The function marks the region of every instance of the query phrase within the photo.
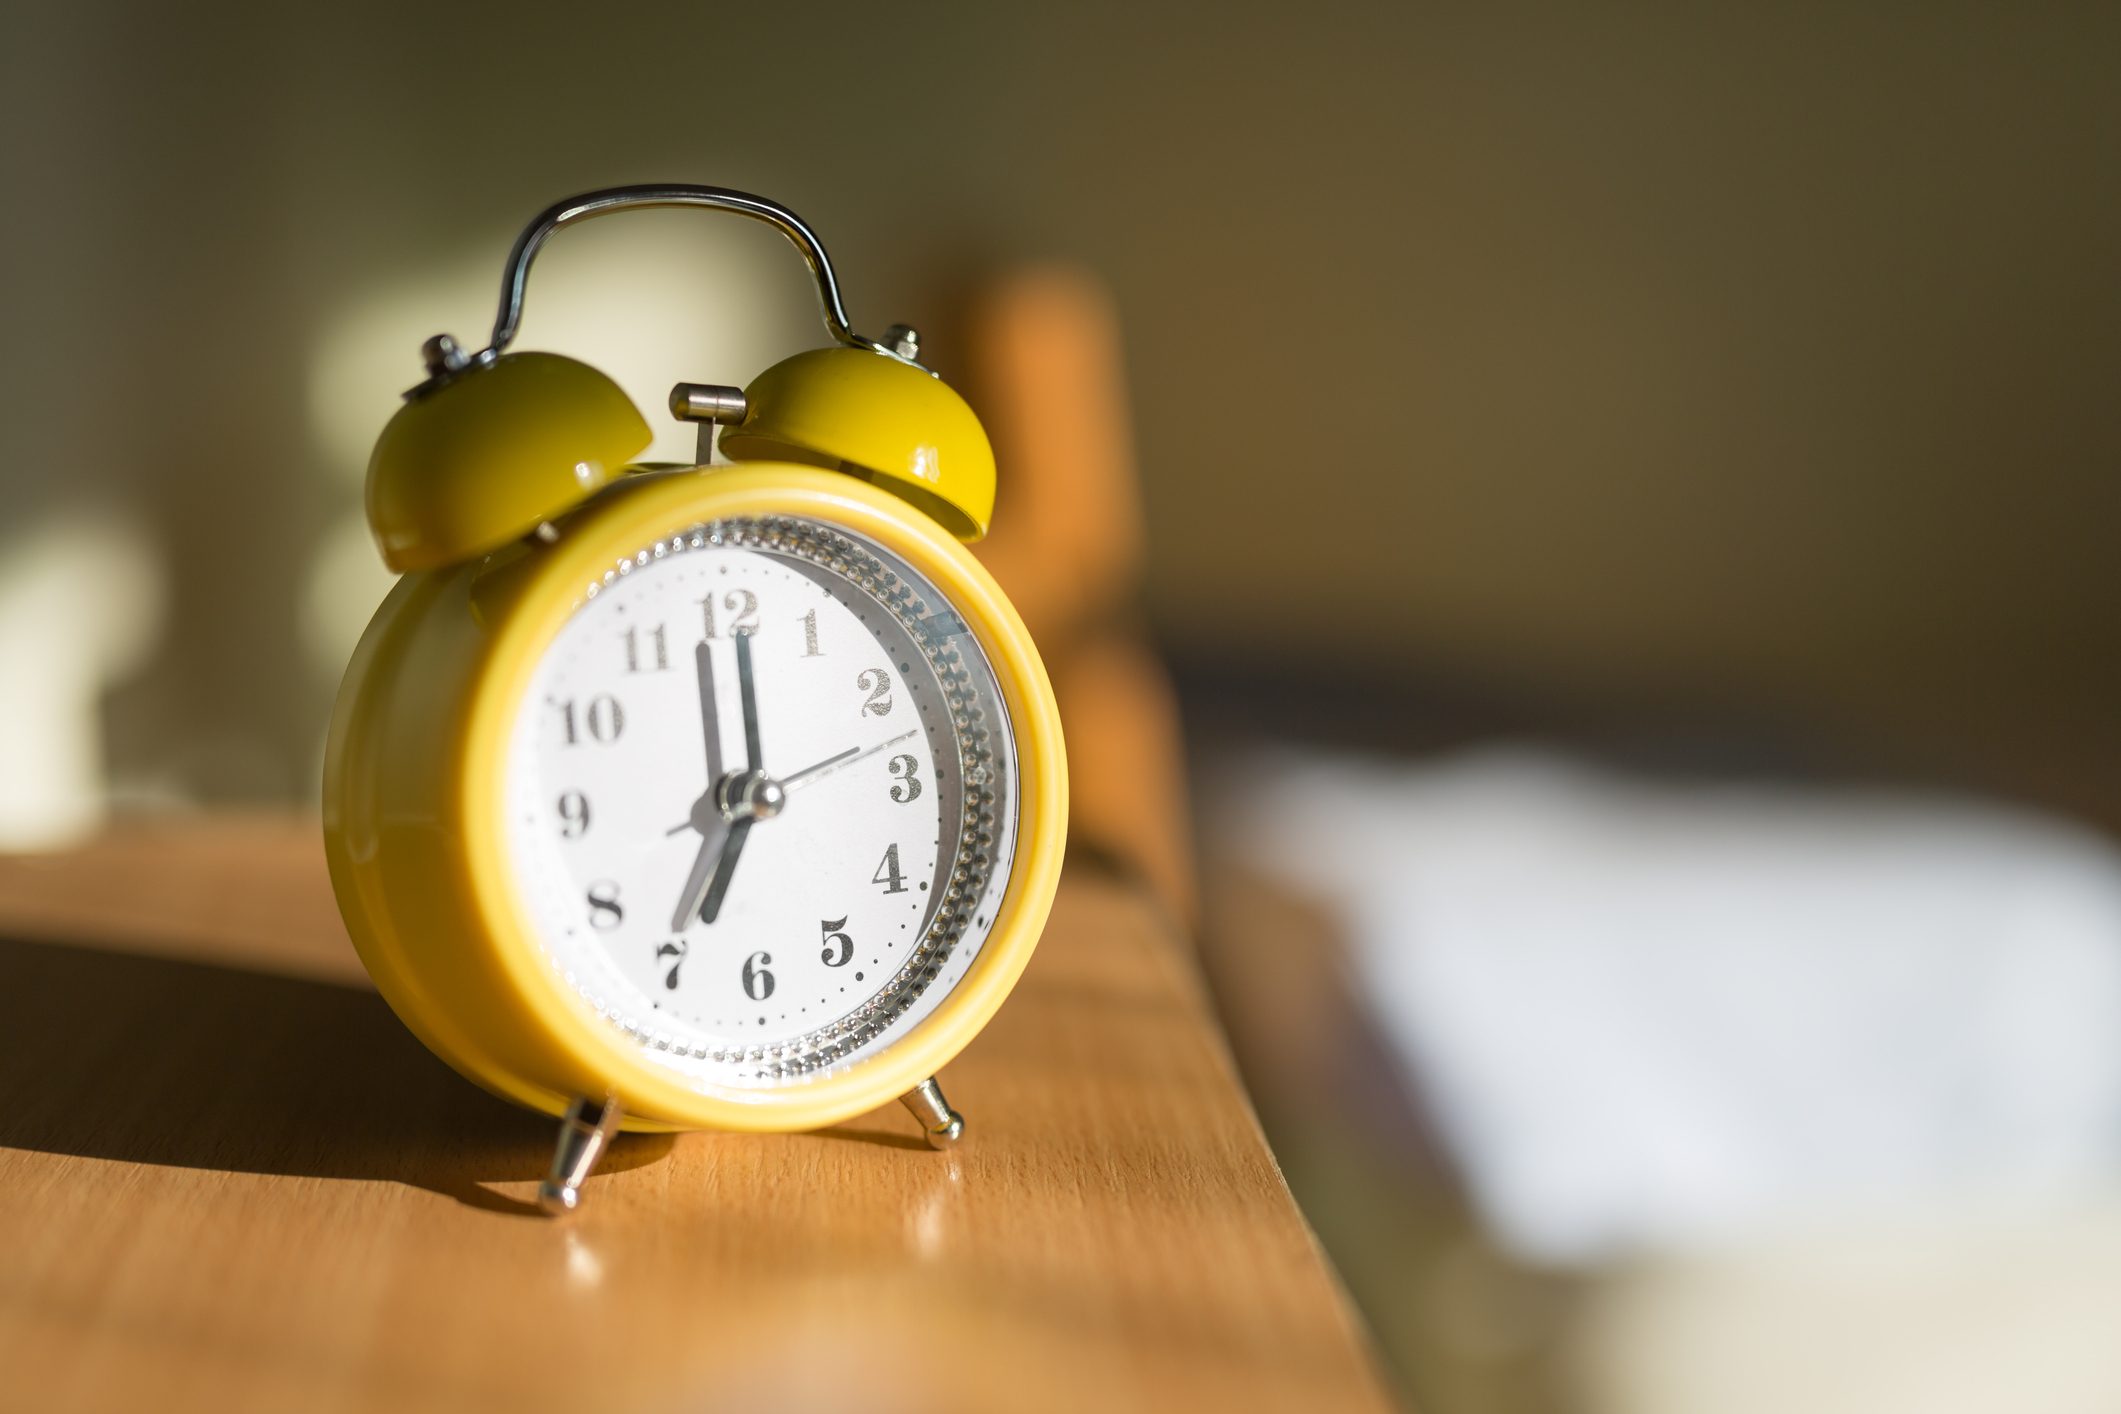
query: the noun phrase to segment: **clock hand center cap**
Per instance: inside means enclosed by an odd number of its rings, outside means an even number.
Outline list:
[[[732,821],[745,819],[756,820],[770,819],[782,812],[786,802],[786,791],[780,783],[762,770],[733,772],[723,778],[713,793],[721,813]]]

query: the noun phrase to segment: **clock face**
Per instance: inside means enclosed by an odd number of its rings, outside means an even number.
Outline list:
[[[1015,746],[994,673],[976,638],[933,583],[874,542],[819,521],[776,516],[688,525],[618,562],[593,585],[542,657],[519,708],[506,761],[509,858],[527,919],[556,976],[653,1061],[708,1084],[789,1085],[854,1064],[906,1035],[962,980],[994,924],[1013,861],[1019,791]]]

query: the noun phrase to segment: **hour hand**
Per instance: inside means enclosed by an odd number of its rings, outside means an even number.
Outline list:
[[[733,876],[734,869],[754,819],[746,815],[728,823],[723,833],[727,837],[721,844],[718,861],[713,870],[710,882],[703,890],[698,912],[701,921],[710,924],[715,922]]]
[[[730,832],[730,822],[717,811],[703,823],[702,840],[671,921],[671,931],[681,934],[687,930],[695,917],[702,915],[709,892],[722,860],[725,841]]]

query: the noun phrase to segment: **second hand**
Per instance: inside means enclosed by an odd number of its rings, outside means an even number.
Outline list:
[[[851,748],[781,778],[780,783],[784,790],[793,790],[800,785],[840,767],[854,763],[907,740],[918,733],[919,728],[914,728],[865,749]]]
[[[791,792],[842,767],[850,765],[907,740],[919,733],[917,727],[865,749],[850,748],[810,765],[779,779],[777,783],[784,792]],[[688,821],[665,831],[667,837],[695,827]]]

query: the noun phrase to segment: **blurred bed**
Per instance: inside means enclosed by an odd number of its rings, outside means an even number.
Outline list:
[[[1489,747],[1408,758],[1256,741],[1212,743],[1203,754],[1204,958],[1250,1087],[1292,1183],[1418,1406],[1453,1411],[1586,1411],[2104,1409],[2121,1400],[2104,1317],[2121,1283],[2121,853],[2097,832],[1964,794],[1810,779],[1644,774],[1554,749]]]

